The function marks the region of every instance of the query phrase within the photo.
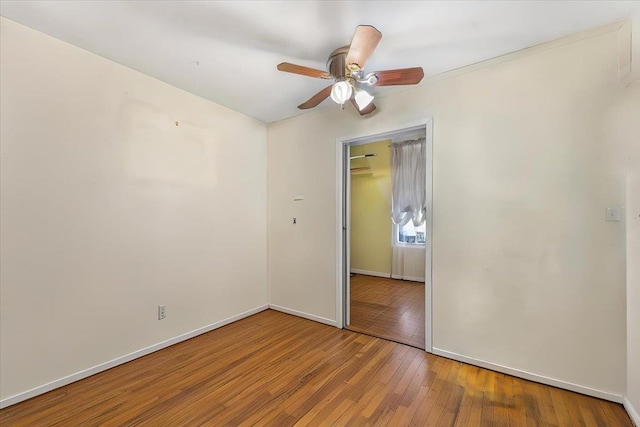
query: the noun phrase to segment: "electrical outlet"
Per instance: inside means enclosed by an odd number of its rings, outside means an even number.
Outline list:
[[[166,306],[164,305],[159,305],[158,308],[158,320],[161,320],[166,318]]]

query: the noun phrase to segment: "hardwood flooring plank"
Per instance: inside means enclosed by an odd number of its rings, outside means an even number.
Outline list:
[[[425,329],[425,288],[424,283],[369,276],[357,274],[351,277],[351,292],[350,296],[351,310],[351,323],[347,329],[410,345],[415,347],[424,349]]]
[[[425,353],[418,349],[268,310],[250,317],[21,403],[0,410],[0,425],[5,426],[198,426],[292,426],[335,425],[428,426],[525,426],[633,426],[621,405],[534,383]]]

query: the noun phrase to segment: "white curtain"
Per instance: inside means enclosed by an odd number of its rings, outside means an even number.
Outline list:
[[[425,190],[426,180],[426,142],[424,138],[391,144],[392,205],[392,219],[395,224],[404,225],[412,220],[415,227],[423,224],[426,218],[426,194]]]

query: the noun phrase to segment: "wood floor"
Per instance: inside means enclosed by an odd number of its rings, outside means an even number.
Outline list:
[[[351,277],[351,293],[350,297],[351,309],[351,322],[347,329],[403,343],[423,349],[425,348],[425,290],[424,283],[406,281],[363,275],[356,275]]]
[[[0,411],[0,426],[217,426],[290,425],[473,426],[633,426],[620,405],[523,380],[428,354],[415,348],[332,327],[274,311],[268,310],[224,327]]]

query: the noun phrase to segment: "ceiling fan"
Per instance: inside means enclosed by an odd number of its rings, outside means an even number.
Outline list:
[[[328,72],[285,62],[278,64],[277,70],[321,79],[334,80],[333,84],[323,89],[308,100],[297,107],[301,109],[308,109],[316,106],[329,97],[335,102],[343,106],[347,101],[351,102],[361,115],[371,114],[377,108],[373,103],[374,97],[362,87],[373,86],[410,85],[419,83],[424,75],[423,69],[419,67],[380,71],[364,74],[364,68],[366,63],[383,36],[375,27],[368,25],[359,25],[356,29],[351,44],[337,49],[331,53],[327,62]]]

